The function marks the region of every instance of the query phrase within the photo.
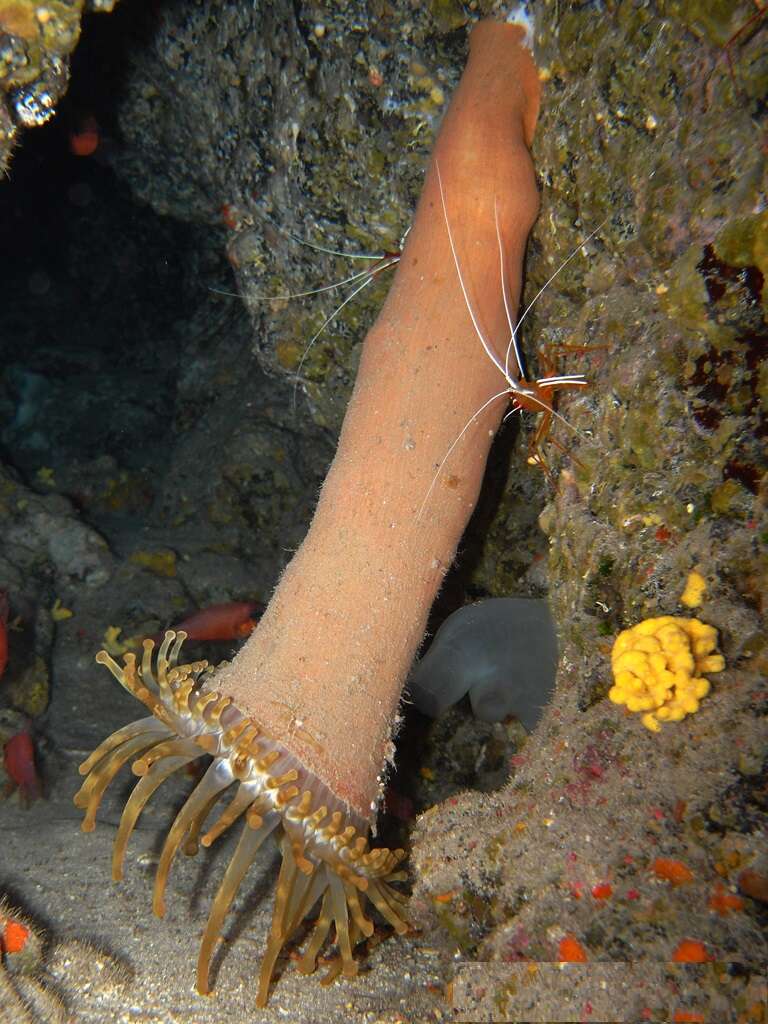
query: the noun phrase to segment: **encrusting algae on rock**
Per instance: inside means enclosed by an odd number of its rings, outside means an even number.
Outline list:
[[[612,666],[615,682],[608,695],[612,703],[624,705],[632,712],[643,712],[642,722],[651,731],[660,731],[660,722],[679,721],[698,710],[700,700],[709,693],[710,683],[701,674],[722,671],[725,666],[724,658],[716,652],[717,629],[694,618],[663,616],[645,620],[618,635],[612,650]]]

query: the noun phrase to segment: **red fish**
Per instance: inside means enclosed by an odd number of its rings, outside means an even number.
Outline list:
[[[41,797],[41,783],[35,767],[34,748],[33,742],[30,734],[26,729],[12,736],[4,745],[4,764],[5,770],[11,781],[19,789],[22,802],[27,804]]]
[[[261,608],[258,604],[250,602],[225,602],[207,607],[192,614],[174,627],[176,631],[183,630],[188,634],[189,639],[195,641],[232,640],[249,636],[256,624],[253,615]]]
[[[90,156],[95,153],[99,146],[100,141],[99,124],[91,114],[80,120],[77,129],[70,133],[69,142],[70,152],[77,156],[84,157]]]
[[[8,632],[7,625],[9,610],[7,591],[0,589],[0,679],[5,671],[8,659]]]

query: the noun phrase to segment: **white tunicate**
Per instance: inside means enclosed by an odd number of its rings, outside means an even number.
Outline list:
[[[451,614],[438,630],[427,653],[414,667],[407,688],[416,706],[426,714],[436,717],[468,693],[475,717],[493,723],[514,714],[529,732],[535,727],[553,691],[558,658],[556,633],[547,601],[521,598],[495,598],[468,605]]]

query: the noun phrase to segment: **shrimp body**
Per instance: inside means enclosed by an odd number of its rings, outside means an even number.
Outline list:
[[[552,393],[556,390],[572,387],[580,387],[587,386],[587,382],[582,375],[564,375],[564,376],[545,378],[529,381],[522,377],[516,379],[508,378],[509,387],[508,394],[510,398],[513,412],[523,411],[534,412],[553,413],[552,402]]]
[[[508,394],[511,400],[512,412],[528,412],[541,413],[541,419],[529,445],[528,464],[540,466],[551,479],[551,473],[541,451],[542,442],[548,437],[550,442],[563,451],[563,446],[555,439],[549,436],[553,417],[571,426],[553,407],[553,395],[556,390],[579,388],[589,386],[583,375],[563,375],[530,381],[522,377],[517,379],[508,378],[509,388]]]
[[[497,209],[495,215],[501,285],[509,331],[509,338],[503,361],[490,340],[484,333],[470,299],[454,241],[439,164],[436,168],[444,219],[457,276],[474,329],[486,355],[498,369],[506,386],[493,395],[480,407],[455,440],[441,462],[419,513],[420,516],[445,462],[476,417],[495,401],[506,397],[511,403],[511,413],[520,412],[541,413],[541,419],[530,443],[528,462],[541,467],[547,475],[551,474],[541,452],[542,443],[549,437],[553,419],[556,419],[572,430],[576,431],[570,422],[554,409],[553,400],[555,391],[587,387],[588,383],[582,374],[555,375],[536,379],[527,379],[523,359],[518,343],[519,330],[525,318],[542,293],[586,243],[601,229],[602,223],[573,250],[539,291],[516,322],[513,317],[508,298],[505,271],[504,250]],[[565,447],[550,437],[551,442],[563,452]]]
[[[587,387],[588,383],[582,374],[555,375],[531,380],[525,374],[523,358],[518,343],[518,334],[523,321],[541,294],[585,244],[595,235],[602,225],[598,226],[563,262],[531,301],[518,319],[514,320],[508,297],[503,244],[497,209],[495,209],[495,224],[499,255],[500,282],[509,332],[509,340],[502,360],[491,340],[484,332],[470,298],[460,262],[448,213],[446,198],[439,163],[436,168],[444,220],[457,277],[473,327],[486,356],[498,370],[504,382],[504,387],[487,399],[464,426],[449,448],[439,465],[417,515],[417,519],[421,517],[443,468],[456,447],[480,414],[496,401],[506,398],[511,404],[510,414],[525,411],[541,414],[541,419],[529,444],[528,464],[540,466],[551,480],[552,475],[541,451],[542,444],[549,436],[554,418],[576,433],[580,432],[554,408],[553,400],[555,391]],[[557,440],[549,439],[561,452],[566,450]]]

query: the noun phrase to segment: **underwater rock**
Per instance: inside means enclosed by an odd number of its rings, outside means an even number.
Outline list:
[[[545,4],[536,39],[546,84],[534,152],[543,189],[542,210],[530,249],[528,292],[535,295],[584,236],[605,220],[605,225],[541,296],[527,321],[523,347],[555,360],[558,372],[583,372],[593,387],[582,397],[561,402],[558,409],[573,427],[574,459],[554,463],[553,496],[539,520],[549,539],[549,594],[562,654],[553,706],[512,764],[511,783],[499,794],[463,794],[424,814],[416,826],[414,849],[416,923],[473,962],[454,976],[454,1011],[478,1020],[483,1012],[460,1002],[462,984],[484,992],[494,1015],[508,1019],[573,1019],[602,1013],[592,994],[603,986],[614,996],[613,1015],[641,1020],[650,1005],[662,1019],[745,1019],[764,997],[765,941],[757,904],[736,888],[742,870],[759,870],[765,806],[750,773],[765,762],[766,724],[764,719],[766,544],[764,419],[758,378],[768,336],[755,211],[760,211],[764,158],[752,144],[767,112],[754,100],[764,65],[766,19],[754,20],[729,49],[699,39],[682,25],[684,4],[621,2],[599,19],[591,6]],[[686,614],[681,600],[693,569],[708,583],[697,616],[718,630],[727,665],[698,712],[655,733],[609,699],[612,637],[648,618]],[[722,985],[714,968],[681,974],[673,998],[659,978],[643,994],[624,964],[641,966],[643,986],[656,964],[682,958],[686,939],[711,960],[738,961],[739,972]],[[570,993],[546,981],[535,990],[522,969],[567,957],[590,959],[583,989],[569,973]],[[685,865],[692,879],[676,886],[650,868],[660,855]],[[723,6],[727,39],[752,17],[752,4]],[[510,546],[494,550],[499,563],[523,546],[510,530]],[[550,438],[564,444],[565,429]]]

